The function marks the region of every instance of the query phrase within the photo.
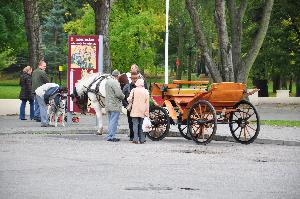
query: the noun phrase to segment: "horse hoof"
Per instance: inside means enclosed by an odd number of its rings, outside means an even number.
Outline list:
[[[103,133],[103,128],[102,128],[98,130],[96,134],[97,135],[102,135]]]

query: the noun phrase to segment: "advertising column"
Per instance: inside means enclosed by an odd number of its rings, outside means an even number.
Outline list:
[[[80,110],[76,103],[74,103],[70,97],[70,94],[73,94],[76,83],[86,75],[90,73],[98,73],[98,65],[99,47],[98,36],[69,36],[68,39],[69,50],[68,63],[68,86],[69,90],[68,101],[68,112],[80,112]],[[94,113],[94,110],[88,107],[88,112]]]

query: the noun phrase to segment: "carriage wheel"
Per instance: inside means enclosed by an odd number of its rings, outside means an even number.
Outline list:
[[[147,133],[148,138],[154,141],[158,141],[162,139],[166,136],[169,131],[170,125],[170,120],[168,115],[165,109],[161,107],[155,106],[151,106],[150,109],[149,118],[152,124],[152,129],[151,131]]]
[[[216,112],[214,108],[209,102],[204,100],[201,100],[193,104],[189,111],[187,122],[188,122],[188,131],[192,139],[198,144],[208,144],[212,139],[216,132],[217,126],[217,121]]]
[[[249,144],[253,142],[257,137],[259,133],[260,129],[260,125],[259,116],[256,109],[250,102],[243,100],[242,100],[235,105],[236,111],[232,112],[231,111],[230,118],[229,126],[232,135],[235,140],[243,144]]]
[[[182,136],[183,137],[188,140],[191,140],[190,134],[188,133],[188,129],[186,124],[178,124],[178,127],[179,131]]]

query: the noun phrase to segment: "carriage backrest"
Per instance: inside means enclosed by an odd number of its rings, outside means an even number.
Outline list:
[[[223,82],[221,83],[216,83],[212,84],[211,89],[208,93],[204,98],[208,98],[205,100],[207,100],[214,106],[234,106],[237,102],[241,101],[246,90],[246,85],[242,83],[227,82]]]

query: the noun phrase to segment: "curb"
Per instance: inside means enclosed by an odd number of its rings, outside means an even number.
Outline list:
[[[298,141],[292,141],[280,140],[268,139],[256,138],[254,142],[252,143],[261,144],[270,144],[277,145],[294,146],[300,146],[300,142]],[[232,136],[216,135],[213,138],[214,141],[221,141],[234,142],[239,143],[237,142],[236,142]],[[167,137],[181,137],[180,133],[178,132],[169,132],[169,136],[168,134]]]
[[[53,131],[33,130],[22,130],[10,133],[0,133],[0,137],[2,135],[20,135],[25,134],[23,135],[30,134],[41,134],[39,135],[57,134],[61,135],[62,134],[83,134],[88,135],[95,134],[97,130],[87,129],[80,129],[82,130],[76,129],[61,129],[59,130]],[[257,138],[254,142],[254,143],[259,144],[271,144],[275,145],[294,146],[300,146],[300,142],[298,141],[291,141],[281,140],[267,139]],[[232,136],[216,135],[215,135],[213,139],[215,141],[219,141],[236,142]],[[168,135],[165,137],[181,137],[180,133],[175,131],[170,131]],[[119,129],[118,132],[120,134],[126,134],[130,131],[127,129]]]

